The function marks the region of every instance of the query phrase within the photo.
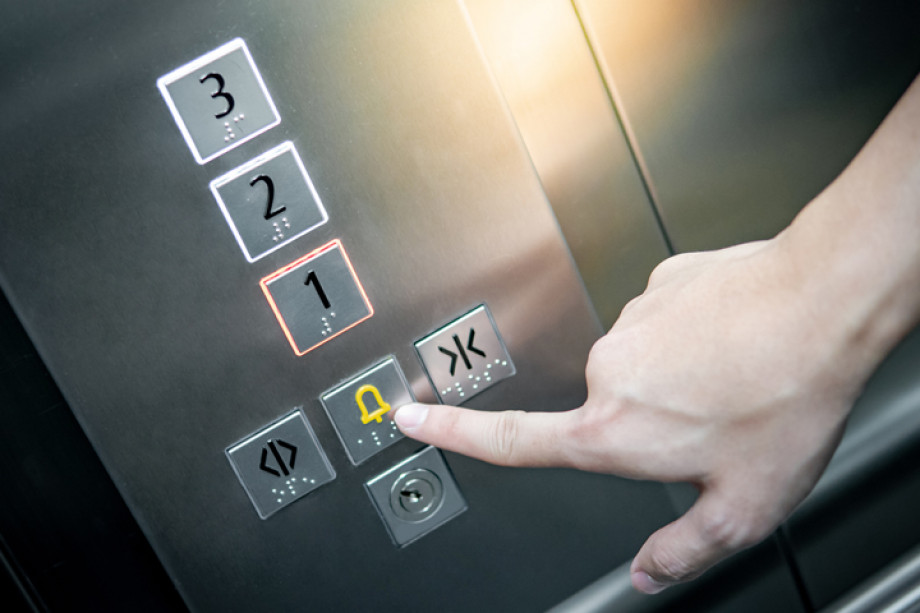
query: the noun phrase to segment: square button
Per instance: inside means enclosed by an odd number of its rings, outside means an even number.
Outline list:
[[[395,358],[391,357],[321,395],[321,401],[341,440],[353,464],[359,464],[404,437],[387,414],[393,408],[415,401],[404,375]]]
[[[329,219],[299,156],[291,142],[285,142],[211,182],[210,187],[242,251],[249,262],[253,262],[318,227]]]
[[[235,39],[159,78],[157,84],[185,140],[198,163],[203,164],[253,138],[280,123],[279,115],[248,49],[243,39]]]
[[[411,543],[465,511],[467,504],[439,450],[433,447],[428,447],[408,458],[367,482],[365,488],[369,495],[395,544],[402,547]]]
[[[227,449],[226,454],[240,482],[249,496],[260,518],[265,519],[277,511],[335,478],[335,473],[322,450],[312,429],[300,410],[296,410]]]
[[[501,381],[515,374],[515,368],[490,313],[484,304],[473,310],[415,343],[416,350],[441,401],[446,404],[459,404]]]
[[[340,241],[336,239],[302,257],[262,279],[260,285],[284,333],[296,355],[301,356],[350,329],[373,315],[373,309],[346,253]]]

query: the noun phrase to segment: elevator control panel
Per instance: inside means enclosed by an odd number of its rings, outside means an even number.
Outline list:
[[[326,457],[310,425],[300,410],[296,410],[227,449],[226,455],[259,515],[263,519],[335,478],[335,472]]]
[[[415,343],[416,350],[441,401],[446,404],[459,404],[516,373],[513,363],[490,313],[485,305],[480,305],[473,310]]]
[[[243,39],[236,39],[160,77],[157,84],[178,126],[196,161],[200,164],[204,164],[279,124],[280,117],[248,49]]]
[[[161,77],[157,83],[194,157],[201,165],[281,122],[279,116],[245,42],[238,38]],[[296,241],[328,221],[329,216],[292,141],[285,141],[212,180],[209,187],[246,261],[252,264]],[[373,316],[374,310],[341,239],[333,239],[261,278],[258,284],[295,356],[303,356]],[[298,409],[224,450],[232,466],[262,520],[336,477],[304,413]],[[441,400],[458,404],[514,373],[514,367],[486,305],[481,305],[414,344],[418,355]],[[391,418],[391,409],[416,400],[396,357],[389,356],[322,393],[319,399],[353,465],[358,466],[403,438]],[[430,447],[366,482],[365,486],[395,544],[403,547],[467,508],[442,455]]]
[[[391,418],[390,411],[394,408],[416,400],[395,357],[390,357],[323,394],[321,400],[327,414],[334,425],[337,433],[353,464],[358,465],[403,437]]]
[[[212,181],[210,187],[233,234],[247,260],[253,262],[277,250],[328,221],[328,216],[293,144],[289,140]]]

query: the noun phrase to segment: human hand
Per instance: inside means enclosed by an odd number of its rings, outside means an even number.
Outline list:
[[[407,405],[396,410],[394,420],[403,433],[415,439],[493,463],[511,466],[562,466],[641,479],[690,482],[700,490],[698,501],[685,515],[651,535],[632,562],[632,581],[639,591],[653,593],[675,583],[694,578],[721,559],[768,536],[811,490],[839,442],[846,416],[874,364],[874,357],[856,349],[851,328],[814,298],[815,291],[786,251],[782,234],[775,239],[712,252],[680,255],[666,260],[653,272],[646,292],[628,304],[609,333],[593,346],[586,367],[588,398],[582,407],[566,412],[485,412],[439,405]]]

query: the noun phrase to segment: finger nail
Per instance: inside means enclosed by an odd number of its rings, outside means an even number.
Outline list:
[[[646,594],[656,594],[662,591],[668,586],[652,578],[646,573],[643,571],[636,571],[631,574],[632,584],[637,590]]]
[[[428,406],[417,404],[409,404],[398,408],[395,412],[394,419],[397,425],[403,432],[410,433],[414,431],[422,425],[427,417],[429,410]]]

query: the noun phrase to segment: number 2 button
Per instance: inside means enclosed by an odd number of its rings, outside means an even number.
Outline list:
[[[347,255],[340,241],[336,239],[262,279],[260,285],[288,341],[297,355],[303,355],[371,317],[374,311]]]
[[[157,84],[181,132],[198,163],[203,164],[278,124],[280,117],[245,43],[242,39],[235,39],[218,48],[174,70],[158,79]]]
[[[285,142],[211,182],[210,187],[246,259],[253,262],[325,223],[328,216],[296,150],[291,142]]]

